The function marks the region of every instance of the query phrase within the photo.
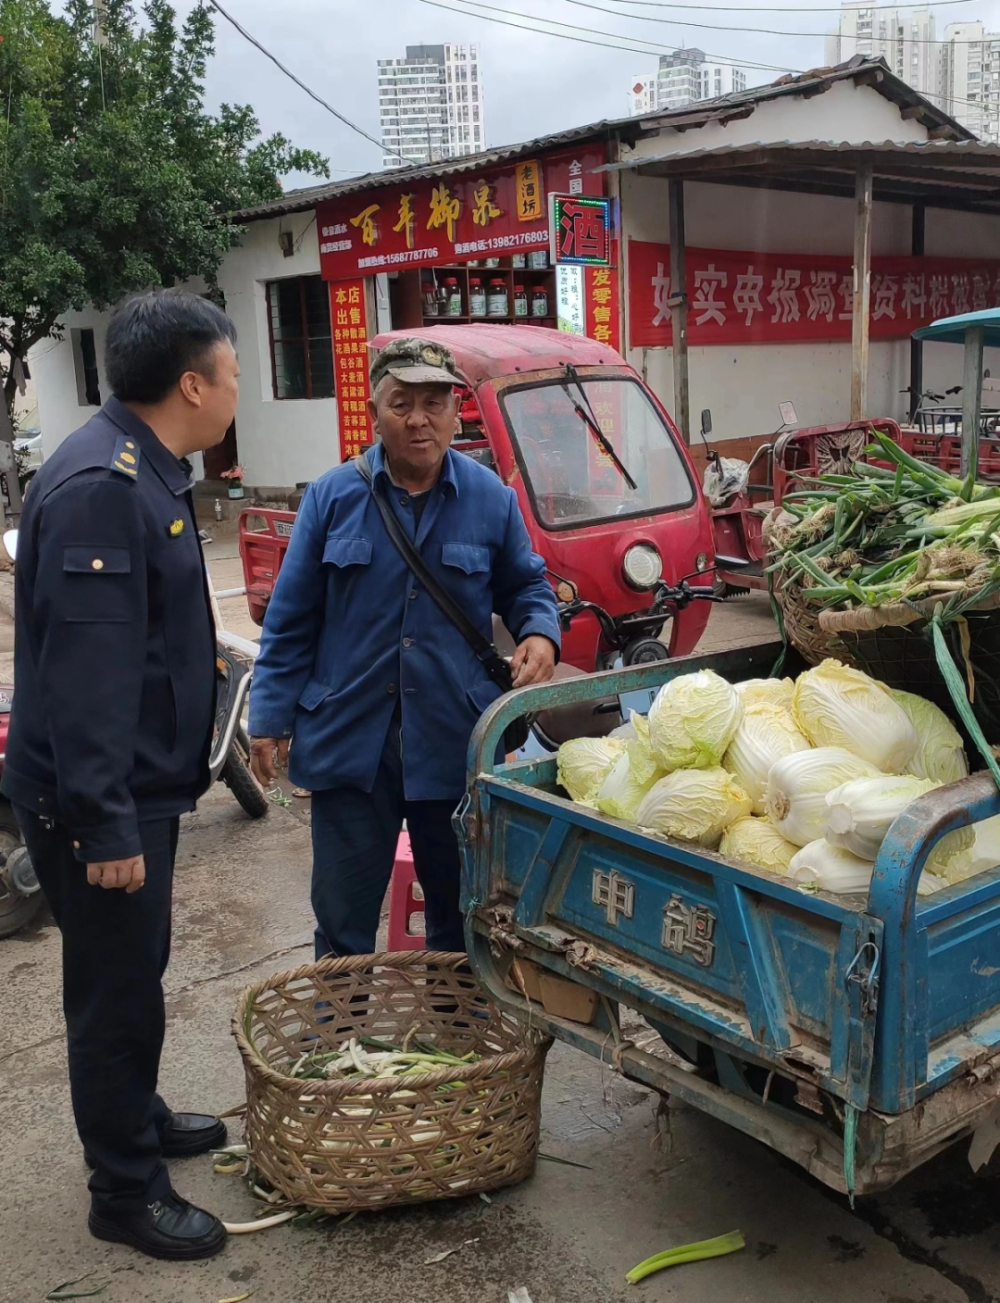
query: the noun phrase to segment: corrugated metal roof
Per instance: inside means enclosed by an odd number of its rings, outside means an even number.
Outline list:
[[[616,125],[612,120],[605,121],[542,137],[515,145],[500,147],[475,154],[418,166],[393,168],[365,174],[342,181],[290,191],[280,198],[234,213],[233,221],[243,222],[306,210],[321,202],[364,190],[473,170],[584,140],[611,136]]]
[[[681,151],[652,156],[637,155],[599,167],[597,171],[635,170],[649,166],[666,165],[679,171],[708,160],[731,165],[733,160],[746,160],[747,167],[786,159],[793,165],[805,155],[844,156],[847,169],[847,156],[868,158],[874,166],[906,156],[927,159],[932,165],[974,171],[979,169],[992,171],[1000,165],[1000,145],[973,139],[962,140],[833,142],[821,140],[801,141],[757,142]]]
[[[320,202],[369,189],[474,170],[585,140],[624,138],[653,134],[672,125],[687,130],[731,116],[748,116],[758,104],[785,96],[816,95],[837,81],[865,79],[880,94],[954,136],[955,142],[965,140],[976,144],[973,134],[894,75],[882,58],[867,60],[857,55],[847,63],[780,78],[774,83],[672,110],[644,116],[602,120],[592,124],[463,157],[430,164],[381,170],[342,181],[290,191],[278,199],[233,213],[232,221],[247,222],[311,209]]]

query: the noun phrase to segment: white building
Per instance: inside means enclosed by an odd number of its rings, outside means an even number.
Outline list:
[[[859,54],[867,58],[883,57],[895,75],[938,104],[941,96],[940,71],[942,45],[937,35],[934,14],[927,8],[890,9],[850,0],[842,5],[838,31],[827,39],[827,63],[835,66]]]
[[[686,48],[660,57],[658,71],[654,74],[643,74],[633,80],[629,94],[630,115],[637,116],[661,110],[673,110],[703,100],[740,92],[746,89],[746,74],[740,69],[727,65],[707,62],[704,52],[696,48]]]
[[[628,94],[628,110],[630,116],[641,116],[655,111],[658,106],[657,101],[657,73],[639,74],[632,78]]]
[[[946,27],[940,62],[941,106],[951,115],[982,138],[995,142],[1000,141],[1000,34],[986,32],[983,22],[954,22]]]
[[[483,94],[476,45],[444,44],[407,46],[405,58],[378,60],[379,103],[383,167],[400,167],[403,159],[414,164],[443,160],[481,151],[485,147]]]

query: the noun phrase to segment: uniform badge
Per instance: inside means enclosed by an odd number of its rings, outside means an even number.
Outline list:
[[[141,456],[141,451],[134,440],[125,435],[120,435],[116,442],[110,465],[114,469],[132,478],[137,477]]]
[[[184,521],[180,518],[176,518],[167,525],[167,531],[169,536],[175,538],[179,536],[184,531]]]

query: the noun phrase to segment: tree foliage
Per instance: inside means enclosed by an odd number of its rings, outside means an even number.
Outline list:
[[[239,234],[228,214],[281,195],[281,177],[292,170],[326,176],[326,160],[278,135],[263,139],[252,107],[223,104],[217,116],[205,111],[204,78],[214,47],[214,26],[208,8],[196,6],[182,25],[166,0],[148,0],[140,14],[125,0],[71,0],[56,14],[45,0],[0,0],[0,350],[5,351],[5,391],[9,407],[14,391],[12,361],[58,329],[60,314],[91,304],[104,309],[139,289],[200,276],[212,285],[221,260]]]

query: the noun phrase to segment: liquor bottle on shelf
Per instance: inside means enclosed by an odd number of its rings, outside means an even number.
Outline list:
[[[502,277],[495,277],[490,280],[487,301],[487,316],[494,318],[508,317],[509,313],[509,300],[506,280]]]
[[[485,317],[487,313],[487,301],[486,292],[479,277],[469,277],[469,292],[468,296],[470,317]]]
[[[515,318],[525,318],[528,316],[529,308],[528,298],[526,289],[523,284],[515,284],[514,291],[513,314]]]
[[[455,317],[462,315],[462,293],[457,278],[449,277],[444,279],[444,285],[446,293],[445,315]]]

